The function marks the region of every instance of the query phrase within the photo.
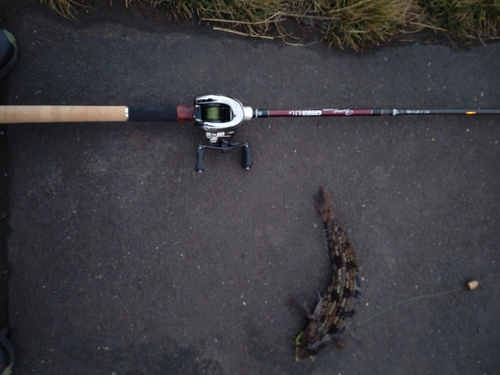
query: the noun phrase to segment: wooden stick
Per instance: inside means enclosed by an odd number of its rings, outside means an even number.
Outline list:
[[[0,123],[42,123],[65,122],[119,122],[128,120],[127,112],[128,110],[126,106],[10,106],[0,106]]]

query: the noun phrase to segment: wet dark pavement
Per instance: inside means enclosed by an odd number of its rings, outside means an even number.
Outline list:
[[[15,374],[389,374],[500,374],[499,261],[500,193],[499,116],[412,116],[408,117],[253,119],[238,130],[237,139],[252,144],[255,166],[249,171],[242,170],[240,153],[205,153],[206,173],[194,174],[195,148],[205,137],[190,124],[147,123],[11,125],[5,127],[10,149],[9,321],[16,353]],[[172,24],[159,14],[145,11],[96,9],[80,12],[77,22],[64,19],[39,6],[19,7],[12,0],[4,9],[8,26],[20,43],[20,57],[15,69],[4,82],[4,104],[136,105],[140,104],[189,103],[198,95],[223,93],[255,108],[370,107],[449,108],[498,108],[500,100],[500,43],[458,52],[444,46],[419,45],[385,48],[363,54],[331,50],[320,44],[298,47],[218,33],[205,26]],[[344,350],[332,344],[313,360],[295,363],[292,340],[307,323],[301,310],[289,302],[290,297],[306,297],[311,305],[328,280],[328,267],[320,221],[311,198],[321,184],[329,192],[340,218],[351,237],[359,260],[363,291],[351,329],[343,333]],[[401,304],[364,323],[389,306],[408,299],[454,291]],[[461,288],[470,278],[480,280],[480,287],[472,292]]]

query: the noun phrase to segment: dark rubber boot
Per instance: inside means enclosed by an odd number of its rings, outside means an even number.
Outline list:
[[[14,350],[11,344],[1,331],[0,334],[0,375],[10,375],[14,364]]]
[[[11,33],[4,29],[0,29],[0,80],[4,78],[14,65],[17,59],[18,51],[16,42],[15,38]]]

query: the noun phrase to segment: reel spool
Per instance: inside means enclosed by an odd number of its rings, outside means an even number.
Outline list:
[[[245,107],[238,100],[219,95],[205,95],[195,99],[194,117],[196,126],[202,128],[205,132],[206,137],[209,141],[209,145],[198,145],[196,152],[196,161],[195,170],[198,172],[203,172],[205,168],[203,158],[205,149],[217,150],[223,153],[227,153],[231,150],[241,148],[242,150],[242,167],[247,170],[252,167],[252,155],[249,143],[231,143],[230,140],[234,136],[236,128],[243,122],[253,117],[253,110],[249,107]]]
[[[201,107],[202,113],[202,117],[205,121],[214,123],[218,123],[229,122],[232,118],[230,107],[224,105],[216,104],[207,104]]]

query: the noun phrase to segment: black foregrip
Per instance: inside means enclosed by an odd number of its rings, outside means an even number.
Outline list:
[[[129,106],[128,109],[129,121],[151,121],[174,122],[178,121],[177,109],[177,105],[168,105],[166,106],[157,107],[149,106]]]

